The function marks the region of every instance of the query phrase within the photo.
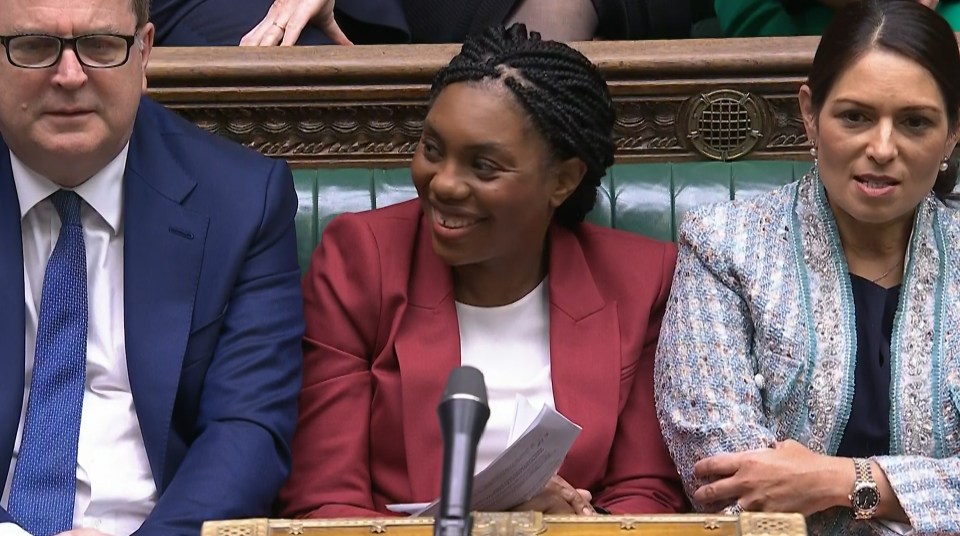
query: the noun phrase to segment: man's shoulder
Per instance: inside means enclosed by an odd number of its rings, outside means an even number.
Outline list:
[[[296,192],[289,168],[285,162],[269,158],[224,138],[208,133],[160,105],[145,98],[141,103],[130,144],[127,169],[129,175],[128,188],[138,193],[133,198],[140,202],[156,192],[210,218],[210,231],[225,241],[241,240],[260,231],[266,213],[281,214],[285,223],[288,216],[291,224],[297,209]]]
[[[146,129],[153,131],[147,135],[155,135],[170,154],[174,156],[185,171],[209,178],[224,177],[232,181],[239,175],[263,175],[275,164],[275,160],[262,155],[256,151],[226,138],[206,131],[159,103],[144,96],[141,102],[134,131],[136,135]],[[212,169],[222,170],[220,173],[208,174],[203,172]]]

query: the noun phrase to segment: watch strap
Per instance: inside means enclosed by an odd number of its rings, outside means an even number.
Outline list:
[[[862,520],[872,519],[875,515],[877,510],[878,502],[871,508],[862,508],[855,499],[858,493],[865,489],[877,494],[877,487],[869,460],[861,458],[853,458],[856,478],[853,491],[850,497],[853,512],[855,519]]]

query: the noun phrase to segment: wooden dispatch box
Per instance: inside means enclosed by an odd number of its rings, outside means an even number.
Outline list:
[[[745,512],[739,516],[719,515],[684,514],[620,516],[554,516],[531,512],[516,513],[476,513],[474,519],[473,536],[585,536],[589,535],[658,536],[807,536],[804,517],[799,514],[769,514]],[[433,536],[433,518],[419,518],[349,518],[312,520],[262,519],[211,521],[204,523],[201,536],[355,536],[377,534],[392,536]]]

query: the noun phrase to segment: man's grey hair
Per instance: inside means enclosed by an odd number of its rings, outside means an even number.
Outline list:
[[[132,0],[132,8],[137,20],[137,29],[142,27],[149,21],[150,0]]]

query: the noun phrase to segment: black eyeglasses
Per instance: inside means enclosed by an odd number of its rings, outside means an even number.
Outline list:
[[[126,64],[130,49],[136,41],[135,35],[130,36],[113,34],[91,34],[68,38],[42,34],[22,34],[9,36],[0,36],[0,42],[6,50],[7,59],[12,65],[23,68],[37,69],[51,67],[59,62],[65,47],[71,47],[81,65],[92,68],[111,68]]]

